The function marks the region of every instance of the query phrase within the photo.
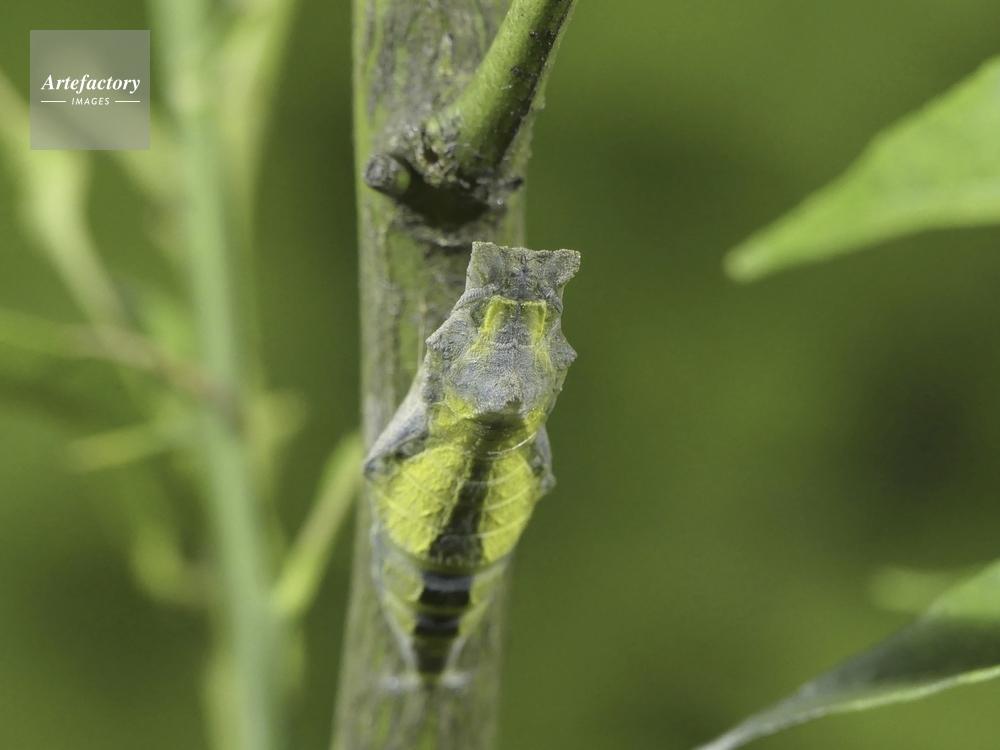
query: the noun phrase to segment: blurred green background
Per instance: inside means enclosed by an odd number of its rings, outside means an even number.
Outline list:
[[[885,564],[946,570],[987,562],[1000,554],[997,469],[1000,465],[1000,229],[931,234],[742,288],[726,281],[719,267],[725,250],[842,171],[874,133],[968,74],[1000,48],[1000,5],[986,0],[835,1],[583,0],[560,53],[536,134],[529,186],[529,246],[581,250],[584,268],[568,289],[564,329],[579,354],[550,425],[560,486],[540,507],[519,551],[509,633],[500,748],[613,748],[682,750],[708,738],[836,661],[900,627],[908,616],[879,609],[870,596],[871,577]],[[67,439],[130,422],[128,411],[66,410],[0,378],[0,749],[206,748],[199,696],[207,632],[200,618],[153,604],[134,588],[121,549],[116,507],[107,500],[125,481],[153,492],[154,483],[119,471],[77,476],[65,470]],[[330,445],[357,422],[357,306],[349,77],[349,10],[347,0],[303,0],[279,92],[256,214],[256,274],[270,384],[304,394],[311,418],[281,476],[282,512],[289,531],[302,521]],[[756,744],[755,748],[973,750],[1000,747],[999,685],[985,685],[874,713],[829,719]],[[348,573],[348,534],[344,534],[317,606],[308,619],[307,686],[295,705],[292,748],[326,750],[332,709]],[[150,28],[137,0],[5,0],[0,15],[0,66],[26,94],[29,29]],[[168,273],[148,238],[143,205],[114,163],[98,155],[90,214],[103,253],[123,276],[157,279]],[[0,305],[73,321],[72,304],[17,222],[13,184],[0,175]],[[86,393],[112,382],[94,367],[68,364],[50,376]]]

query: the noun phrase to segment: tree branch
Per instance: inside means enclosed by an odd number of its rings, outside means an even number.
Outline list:
[[[518,165],[510,158],[513,145],[542,98],[545,79],[575,0],[513,0],[511,7],[474,76],[452,103],[414,126],[404,128],[391,144],[391,151],[373,154],[365,167],[363,179],[368,186],[398,200],[424,216],[432,225],[453,226],[474,220],[488,210],[502,206],[504,197],[519,186],[523,178],[517,172]]]
[[[519,172],[527,163],[533,109],[572,0],[435,0],[354,0],[354,103],[359,235],[362,347],[362,395],[364,438],[369,446],[386,425],[409,388],[424,353],[424,340],[442,324],[463,290],[473,240],[524,246],[524,203]],[[370,503],[363,495],[358,505],[353,571],[335,723],[335,750],[487,750],[492,747],[499,701],[502,636],[506,609],[503,582],[476,629],[469,634],[455,667],[470,678],[460,690],[392,690],[393,679],[406,674],[407,664],[382,611],[372,573]],[[469,127],[467,142],[480,144],[463,151],[442,142],[425,154],[424,137],[445,114]],[[461,167],[455,159],[460,152],[473,158]],[[508,104],[489,105],[489,97],[499,97]],[[492,87],[506,85],[514,82],[514,92]],[[512,67],[534,73],[523,78]],[[490,56],[489,72],[481,67]],[[478,158],[484,148],[490,157]]]

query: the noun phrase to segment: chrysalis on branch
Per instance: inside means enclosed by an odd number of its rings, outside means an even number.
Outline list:
[[[426,687],[437,684],[454,661],[465,639],[476,627],[538,500],[555,485],[545,425],[575,354],[560,329],[563,288],[579,268],[579,254],[571,250],[539,251],[474,243],[465,292],[443,325],[427,340],[428,353],[408,395],[364,462],[373,512],[373,570],[384,613],[407,660]]]

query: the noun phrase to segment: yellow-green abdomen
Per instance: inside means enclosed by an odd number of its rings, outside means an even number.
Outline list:
[[[375,538],[375,572],[385,613],[413,664],[425,681],[434,682],[449,664],[464,639],[475,628],[499,584],[508,557],[519,538],[541,493],[541,485],[529,458],[532,448],[530,441],[498,455],[484,450],[478,454],[453,444],[429,445],[417,455],[402,460],[392,474],[373,480],[371,488],[376,517]]]
[[[431,447],[402,462],[390,476],[373,481],[372,491],[377,520],[391,543],[424,567],[453,572],[473,572],[506,556],[514,547],[528,522],[541,492],[540,482],[528,460],[530,443],[501,455],[473,455],[451,445]]]

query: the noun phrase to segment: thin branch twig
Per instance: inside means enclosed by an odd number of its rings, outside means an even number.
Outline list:
[[[196,362],[173,355],[167,352],[154,341],[138,333],[124,328],[105,326],[73,326],[69,331],[72,350],[79,356],[103,359],[149,373],[181,393],[187,395],[212,409],[234,427],[241,429],[243,422],[242,408],[235,393]]]
[[[214,409],[225,419],[235,425],[242,424],[242,409],[235,395],[201,367],[199,363],[172,354],[166,351],[155,341],[134,330],[113,325],[64,324],[19,311],[0,309],[0,342],[45,355],[72,358],[89,358],[103,360],[150,374],[178,392]]]
[[[515,0],[473,77],[454,102],[427,118],[421,125],[400,135],[390,151],[371,154],[362,176],[367,185],[427,215],[446,212],[450,221],[461,223],[475,218],[500,196],[521,184],[521,175],[501,174],[515,141],[542,95],[547,74],[575,0]]]

